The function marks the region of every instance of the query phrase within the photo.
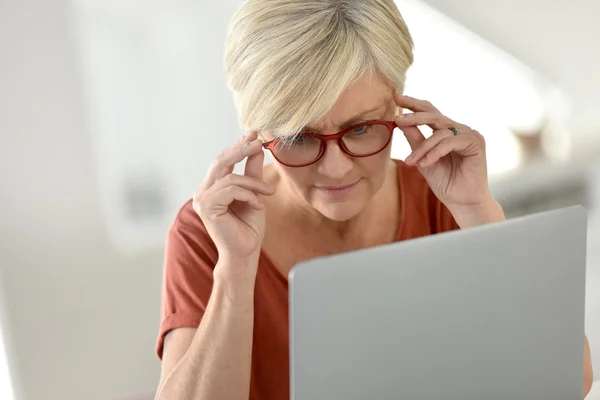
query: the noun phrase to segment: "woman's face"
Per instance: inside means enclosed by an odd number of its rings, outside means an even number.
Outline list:
[[[326,141],[326,149],[322,158],[314,164],[303,167],[288,167],[276,162],[275,164],[286,190],[300,202],[308,205],[329,219],[337,221],[346,221],[360,213],[383,185],[388,171],[391,145],[376,155],[360,158],[349,156],[341,150],[336,140]],[[392,97],[392,90],[373,74],[364,77],[346,89],[330,112],[321,120],[307,127],[310,131],[326,135],[334,134],[351,125],[372,120],[393,121],[395,110],[395,104]]]

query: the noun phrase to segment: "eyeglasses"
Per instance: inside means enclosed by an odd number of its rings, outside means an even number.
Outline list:
[[[287,167],[304,167],[315,163],[321,159],[325,153],[327,141],[335,140],[342,151],[351,157],[368,157],[379,153],[387,147],[391,140],[396,123],[392,121],[369,121],[364,123],[351,126],[338,133],[331,135],[325,135],[313,133],[302,133],[290,140],[277,139],[263,143],[263,147],[271,152],[276,160]]]

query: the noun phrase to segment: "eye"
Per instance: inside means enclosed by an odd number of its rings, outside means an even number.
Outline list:
[[[366,126],[361,126],[353,128],[351,131],[353,134],[358,135],[364,134],[367,133],[370,127],[369,125],[364,125]]]
[[[308,133],[304,133],[298,135],[294,137],[288,141],[288,145],[292,146],[295,145],[301,145],[305,144],[315,137]]]
[[[298,135],[291,140],[290,141],[292,145],[298,144],[302,144],[306,142],[307,138],[307,137],[302,135]]]

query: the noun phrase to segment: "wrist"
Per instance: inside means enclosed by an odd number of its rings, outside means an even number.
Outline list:
[[[220,257],[213,274],[213,292],[222,299],[233,305],[253,305],[254,292],[258,260],[236,260]]]
[[[448,208],[461,229],[497,222],[500,222],[505,220],[504,212],[500,204],[491,196],[490,199],[478,204],[449,207]]]
[[[260,250],[244,257],[233,256],[224,252],[219,252],[217,264],[218,269],[227,271],[235,275],[242,275],[250,273],[251,274],[256,272],[260,256]]]
[[[249,312],[253,310],[254,302],[254,282],[242,282],[215,277],[210,302],[217,304],[220,309],[236,310],[238,312]]]

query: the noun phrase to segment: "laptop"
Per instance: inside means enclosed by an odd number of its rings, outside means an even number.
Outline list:
[[[583,399],[584,314],[587,217],[583,207],[572,207],[464,230],[435,235],[370,249],[312,260],[297,265],[289,274],[290,312],[291,400],[361,400],[365,399],[452,400],[550,400]]]

